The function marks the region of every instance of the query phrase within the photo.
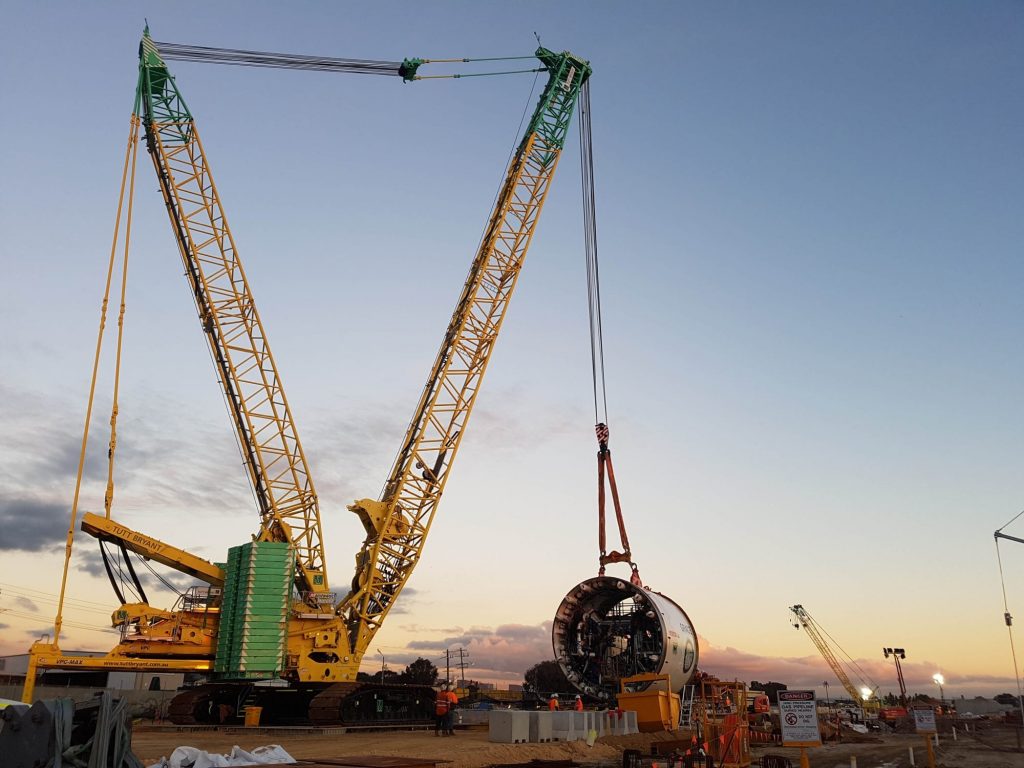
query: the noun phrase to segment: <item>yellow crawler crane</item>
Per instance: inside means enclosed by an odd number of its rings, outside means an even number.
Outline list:
[[[286,712],[293,719],[309,718],[323,724],[357,720],[401,722],[431,719],[433,692],[365,687],[355,682],[362,657],[418,562],[560,157],[579,90],[590,76],[589,64],[568,52],[536,51],[548,79],[535,112],[512,159],[488,225],[380,499],[362,499],[350,506],[367,530],[348,594],[337,604],[328,589],[317,498],[280,381],[192,116],[147,29],[140,47],[140,75],[129,155],[142,125],[198,311],[213,356],[261,512],[260,541],[290,543],[295,555],[295,580],[280,676],[293,684],[287,689],[254,686],[251,680],[223,680],[186,691],[172,702],[171,719],[184,723],[208,721],[226,707],[237,714],[245,703],[260,705],[271,718]],[[59,649],[60,613],[55,624],[55,642],[34,644],[23,698],[30,701],[36,669],[54,668],[211,671],[216,653],[223,571],[217,566],[111,521],[112,478],[108,486],[105,517],[88,515],[82,528],[100,539],[204,579],[211,587],[190,592],[174,612],[124,601],[113,617],[122,630],[122,642],[102,658],[65,657]],[[395,74],[412,81],[424,59],[408,59],[401,63],[355,61],[346,71]],[[76,493],[67,548],[69,557],[78,497]]]

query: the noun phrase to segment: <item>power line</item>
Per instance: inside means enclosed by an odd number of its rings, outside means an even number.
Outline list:
[[[0,587],[8,588],[12,591],[17,591],[27,593],[25,596],[35,599],[51,599],[56,600],[57,594],[5,582],[0,582]],[[65,597],[65,603],[77,603],[82,605],[95,606],[108,610],[107,605],[103,603],[75,598]]]

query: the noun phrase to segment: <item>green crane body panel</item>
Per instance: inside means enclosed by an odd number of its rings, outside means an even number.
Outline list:
[[[294,556],[288,543],[256,541],[229,549],[214,671],[219,678],[230,679],[253,677],[271,677],[280,673],[284,667],[294,571]]]

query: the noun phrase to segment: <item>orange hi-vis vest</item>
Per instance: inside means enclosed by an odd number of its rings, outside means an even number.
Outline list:
[[[455,694],[449,691],[438,691],[435,701],[435,714],[438,716],[446,715],[454,704],[459,702]]]

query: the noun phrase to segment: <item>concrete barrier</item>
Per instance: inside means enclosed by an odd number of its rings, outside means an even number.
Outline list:
[[[567,712],[558,711],[548,713],[552,716],[553,734],[553,739],[557,741],[573,741],[586,737],[577,732],[575,728],[575,719],[574,717],[577,713],[570,711]]]
[[[637,717],[637,711],[623,711],[622,735],[629,735],[639,733]]]
[[[500,743],[527,743],[530,739],[530,713],[521,711],[507,710],[495,710],[490,712],[489,723],[489,741]]]
[[[529,712],[529,741],[532,743],[541,743],[553,741],[553,721],[552,712],[536,711],[534,712]]]

